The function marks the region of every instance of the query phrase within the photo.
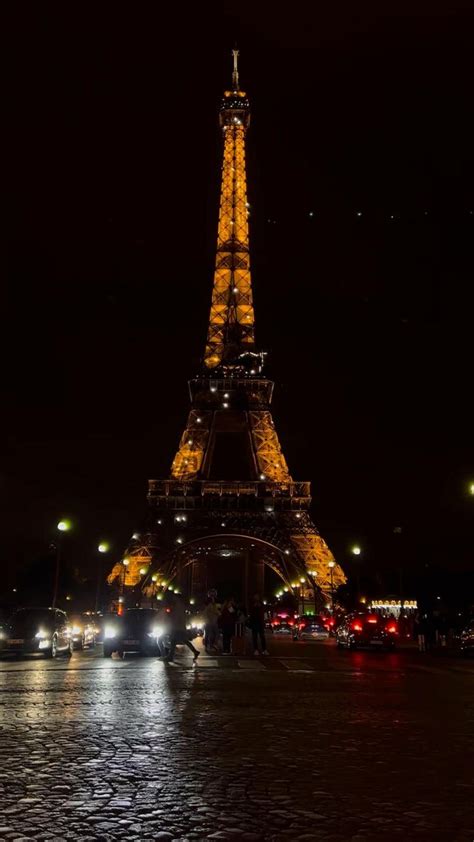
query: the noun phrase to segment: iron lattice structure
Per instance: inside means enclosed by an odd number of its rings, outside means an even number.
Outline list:
[[[161,592],[175,579],[199,596],[206,587],[202,572],[207,557],[217,546],[222,557],[245,551],[247,560],[271,567],[290,591],[297,587],[309,599],[326,598],[347,579],[309,516],[310,483],[293,481],[283,454],[270,410],[274,384],[262,375],[264,355],[255,350],[255,325],[249,255],[248,209],[245,161],[245,140],[250,121],[249,100],[238,84],[237,54],[234,50],[233,89],[224,93],[219,116],[224,143],[216,260],[207,340],[201,373],[189,383],[191,409],[167,480],[150,480],[148,496],[149,512],[144,532],[134,535],[125,554],[126,565],[118,561],[108,578],[109,583],[120,582],[123,589],[140,588],[150,597]]]

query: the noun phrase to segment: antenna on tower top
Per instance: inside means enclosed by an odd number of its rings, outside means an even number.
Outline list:
[[[233,60],[233,69],[232,80],[233,90],[235,91],[239,90],[239,82],[238,65],[238,61],[239,51],[236,47],[232,50]]]

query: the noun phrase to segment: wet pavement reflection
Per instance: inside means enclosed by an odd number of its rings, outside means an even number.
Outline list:
[[[410,650],[392,653],[338,652],[333,644],[274,642],[270,658],[257,659],[262,668],[249,667],[255,659],[233,658],[202,659],[194,669],[186,654],[180,654],[175,668],[151,658],[103,659],[100,649],[75,653],[71,659],[0,661],[0,838],[70,839],[255,840],[343,840],[388,839],[473,840],[474,784],[471,768],[474,727],[474,661],[421,656]]]

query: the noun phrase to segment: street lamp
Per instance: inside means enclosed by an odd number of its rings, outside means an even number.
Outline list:
[[[313,589],[314,612],[315,616],[318,610],[317,597],[317,587],[316,583],[317,571],[313,570],[309,571],[309,575],[311,584]]]
[[[106,553],[110,550],[110,546],[108,542],[100,542],[97,548],[99,555],[97,566],[97,584],[96,589],[95,610],[96,614],[99,610],[100,604],[101,589],[102,573],[102,560],[101,556]]]
[[[128,558],[124,558],[123,560],[122,558],[122,569],[121,590],[121,594],[123,595],[125,585],[126,575],[126,568],[127,568],[129,564],[129,560]]]
[[[474,482],[471,482],[469,485],[469,493],[474,496]]]
[[[61,560],[62,538],[62,534],[68,531],[72,528],[71,520],[65,519],[58,522],[57,527],[59,534],[56,543],[56,561],[54,585],[52,605],[55,609],[57,600],[59,583],[59,579]]]
[[[335,562],[331,560],[328,564],[328,566],[330,570],[331,592],[331,608],[333,615],[334,613],[334,595],[333,574],[333,570],[335,566]]]
[[[305,577],[300,577],[300,589],[301,607],[302,615],[304,615],[305,611],[305,603],[304,586],[306,582],[306,581]]]
[[[362,548],[358,545],[354,545],[351,549],[351,553],[355,556],[360,556],[362,552]],[[358,565],[357,570],[357,595],[359,599],[361,591],[360,578],[360,569]]]

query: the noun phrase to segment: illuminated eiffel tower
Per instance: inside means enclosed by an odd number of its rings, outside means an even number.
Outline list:
[[[267,566],[279,577],[281,590],[291,592],[300,603],[306,599],[319,609],[346,577],[310,518],[310,483],[292,480],[273,423],[270,406],[274,384],[263,375],[264,354],[256,350],[250,265],[245,156],[245,142],[250,120],[249,99],[239,86],[238,51],[233,51],[232,89],[224,92],[219,115],[224,144],[216,259],[208,333],[201,372],[188,383],[192,407],[167,480],[149,480],[149,513],[145,531],[134,534],[123,560],[115,565],[107,581],[120,584],[122,592],[143,592],[152,599],[173,586],[198,600],[215,587],[221,596],[232,593],[246,602],[251,592],[264,593],[264,571]]]

